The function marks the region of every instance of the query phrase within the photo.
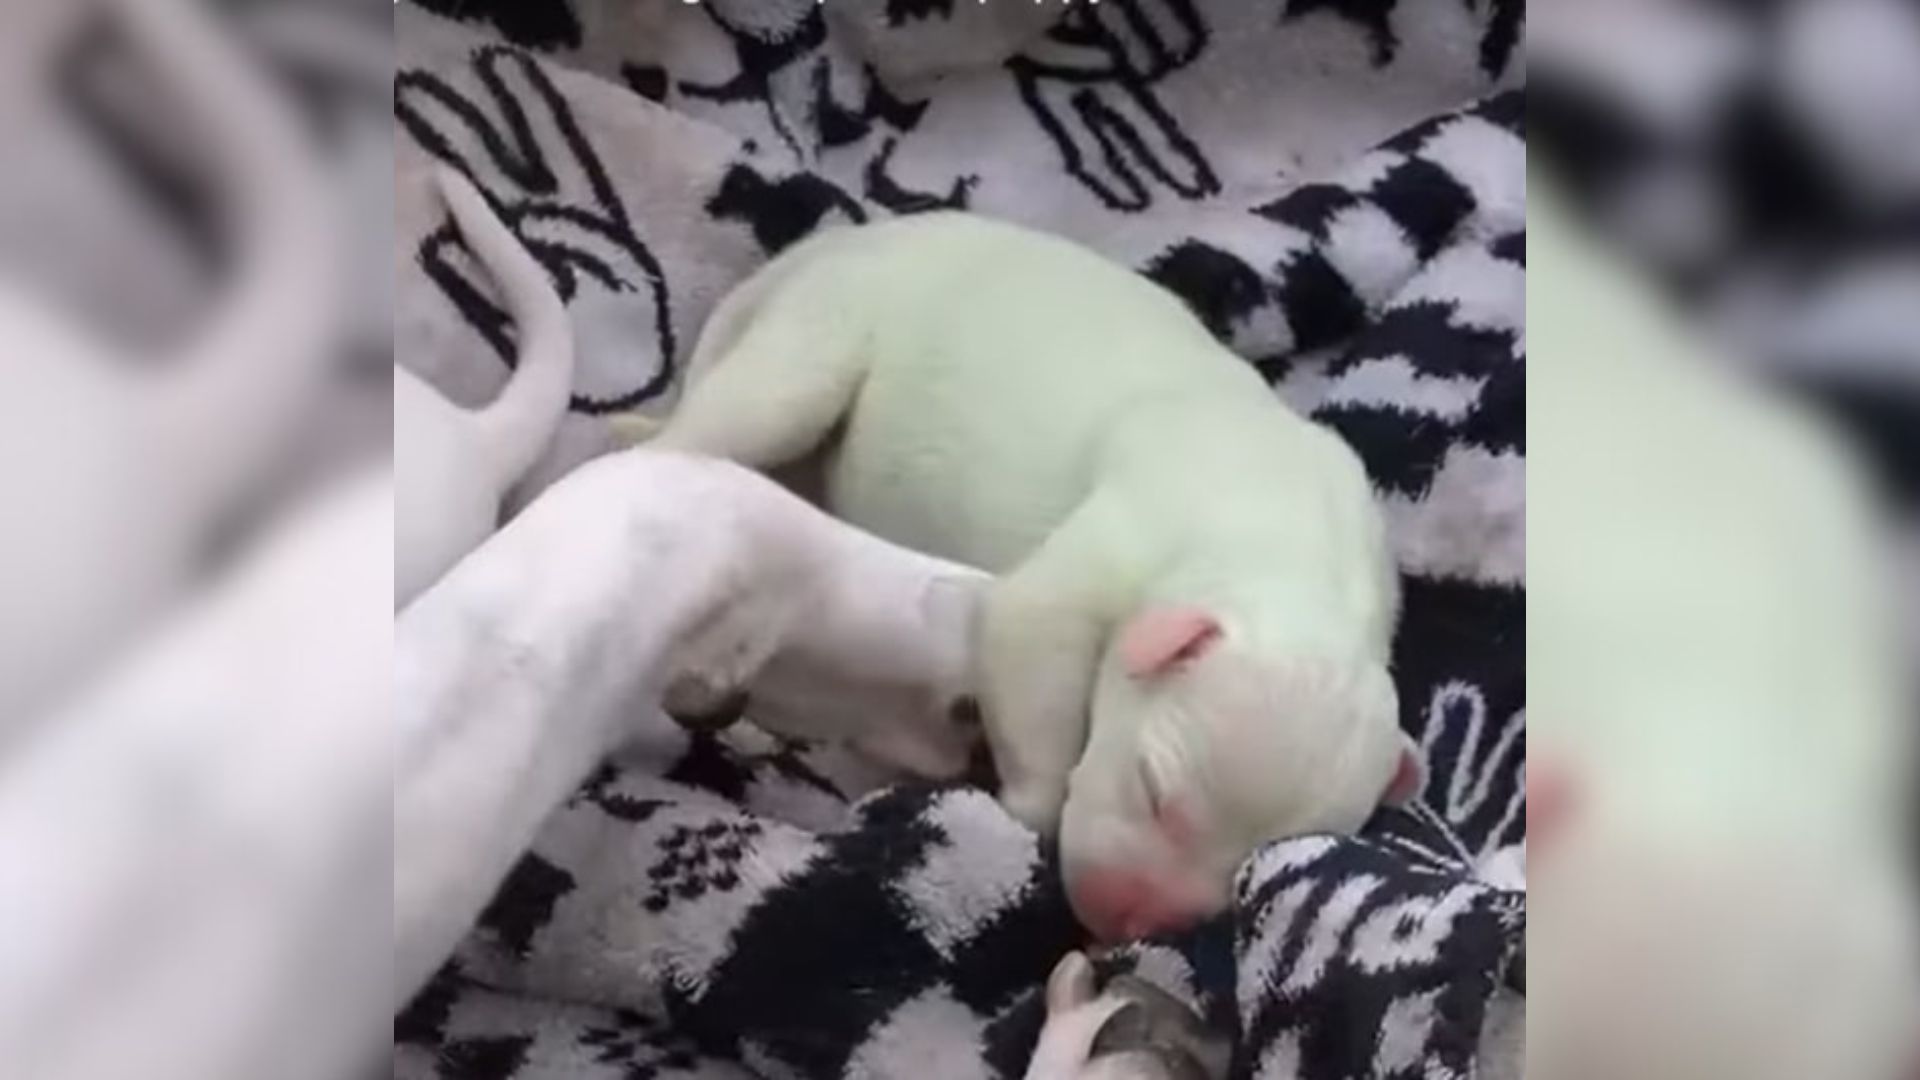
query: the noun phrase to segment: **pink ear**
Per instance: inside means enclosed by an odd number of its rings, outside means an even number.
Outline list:
[[[1417,798],[1424,788],[1426,779],[1424,769],[1416,750],[1410,744],[1403,747],[1394,776],[1387,789],[1382,801],[1387,806],[1403,806]]]
[[[1137,614],[1122,628],[1119,644],[1120,655],[1129,675],[1138,680],[1163,674],[1177,664],[1198,657],[1222,632],[1217,620],[1208,613],[1193,607],[1149,608]]]

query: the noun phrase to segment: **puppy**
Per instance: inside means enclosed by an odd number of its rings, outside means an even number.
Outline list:
[[[1705,360],[1630,277],[1577,239],[1549,190],[1535,190],[1529,216],[1535,295],[1533,420],[1528,648],[1530,678],[1528,1068],[1529,1080],[1800,1080],[1910,1080],[1920,1059],[1920,897],[1909,857],[1913,735],[1875,567],[1872,517],[1855,468],[1833,438],[1797,408]]]
[[[834,514],[890,540],[997,573],[981,614],[979,665],[985,727],[1009,811],[1040,830],[1059,829],[1067,885],[1078,915],[1100,936],[1120,939],[1172,928],[1222,908],[1231,872],[1258,843],[1286,835],[1356,829],[1382,800],[1410,798],[1421,782],[1417,754],[1400,730],[1387,660],[1398,596],[1380,518],[1359,460],[1337,437],[1293,415],[1248,366],[1222,348],[1175,297],[1138,276],[1060,239],[961,214],[929,214],[810,237],[751,276],[716,309],[693,355],[685,397],[657,435],[656,446],[714,454],[765,469],[796,461],[845,430],[825,463],[826,502]]]
[[[174,601],[207,556],[217,534],[261,487],[337,356],[341,253],[319,165],[277,90],[197,4],[119,0],[97,6],[199,141],[209,183],[227,212],[229,263],[193,327],[175,344],[132,348],[57,314],[0,268],[0,461],[6,462],[7,526],[0,534],[0,733],[51,705],[78,679]]]
[[[641,450],[586,463],[555,485],[398,616],[394,679],[399,751],[394,802],[395,1007],[404,1003],[453,947],[549,812],[581,782],[603,755],[632,735],[633,719],[676,684],[747,685],[770,659],[797,672],[809,696],[784,709],[813,718],[812,734],[841,738],[877,759],[934,775],[951,775],[966,767],[977,733],[951,721],[953,702],[967,692],[969,598],[986,580],[974,571],[895,547],[826,516],[765,478],[729,462]],[[779,704],[778,687],[755,693]]]
[[[504,495],[536,463],[568,408],[574,364],[573,338],[564,307],[543,269],[509,232],[465,175],[443,166],[435,170],[437,184],[467,242],[494,276],[519,329],[519,356],[513,375],[496,399],[484,409],[471,412],[448,401],[420,377],[401,367],[394,370],[394,425],[397,514],[395,537],[395,606],[402,607],[496,529]]]

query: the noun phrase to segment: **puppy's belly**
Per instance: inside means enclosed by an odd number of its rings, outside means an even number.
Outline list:
[[[1011,569],[1038,547],[1071,511],[1080,493],[1058,484],[1051,491],[1016,482],[1006,466],[981,462],[962,447],[928,447],[914,453],[860,457],[838,455],[832,460],[826,505],[836,516],[879,537],[925,553],[999,573]],[[1005,481],[997,487],[986,479],[996,474]]]

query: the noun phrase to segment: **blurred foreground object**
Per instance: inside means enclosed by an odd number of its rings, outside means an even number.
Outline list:
[[[1528,1076],[1532,1080],[1906,1080],[1920,1050],[1920,940],[1912,852],[1913,723],[1906,713],[1877,518],[1858,466],[1836,435],[1795,404],[1701,357],[1660,302],[1575,230],[1553,185],[1535,179],[1530,196],[1530,317],[1534,348],[1528,638],[1532,725]]]
[[[61,20],[43,20],[38,2],[1,17],[49,32],[28,44],[64,52],[82,28],[104,26],[121,35],[153,89],[151,123],[178,128],[222,221],[223,272],[186,330],[163,340],[124,341],[50,298],[45,267],[10,257],[0,267],[0,463],[10,503],[7,524],[0,537],[0,754],[32,712],[46,706],[176,597],[226,520],[256,488],[337,353],[339,245],[330,199],[312,149],[282,95],[195,2],[112,0],[64,6]],[[16,77],[0,110],[7,142],[44,124],[56,98],[48,88]],[[59,69],[52,56],[26,56],[17,71],[49,78]],[[58,245],[45,240],[27,253],[46,260]],[[121,281],[136,297],[150,287],[146,281]],[[110,265],[112,253],[90,253]]]
[[[314,19],[344,4],[243,4],[245,32],[270,46],[276,79],[199,0],[22,0],[0,11],[0,467],[9,502],[0,542],[0,865],[0,1074],[11,1080],[337,1080],[384,1043],[391,800],[391,483],[380,467],[342,486],[338,459],[286,482],[348,346],[339,196],[345,175],[378,173],[390,207],[391,175],[364,124],[350,159],[319,108],[320,69],[369,58],[383,20],[323,39]],[[389,81],[376,78],[372,113],[388,124]],[[316,134],[337,148],[325,161]],[[390,212],[372,219],[384,238]]]
[[[0,762],[0,938],[0,1073],[17,1080],[340,1080],[382,1048],[389,1014],[383,993],[392,957],[383,927],[389,902],[392,772],[391,480],[377,475],[349,484],[293,515],[208,595]]]

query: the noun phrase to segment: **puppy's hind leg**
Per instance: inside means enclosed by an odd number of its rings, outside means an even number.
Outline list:
[[[686,389],[684,399],[649,446],[723,457],[763,471],[798,460],[820,446],[847,413],[865,375],[868,358],[863,325],[848,317],[848,306],[827,279],[802,276],[765,301],[748,325],[719,327],[734,336],[729,346],[714,356],[701,377]]]

